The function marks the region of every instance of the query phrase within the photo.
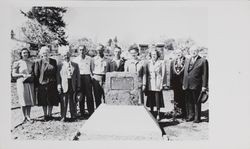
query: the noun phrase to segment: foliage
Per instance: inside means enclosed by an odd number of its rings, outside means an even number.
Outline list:
[[[39,45],[46,45],[50,44],[54,41],[57,40],[57,35],[48,29],[48,27],[44,25],[42,25],[35,20],[28,20],[23,24],[22,24],[19,30],[19,33],[21,33],[19,39],[28,43]]]
[[[84,46],[82,45],[86,46],[87,50],[88,48],[89,54],[90,55],[94,55],[96,54],[95,50],[96,50],[97,43],[94,43],[91,39],[83,37],[83,38],[78,39],[74,40],[72,40],[69,42],[69,46],[70,50],[74,53],[76,52],[79,46]]]
[[[66,24],[65,23],[63,19],[64,12],[65,14],[67,10],[68,9],[61,7],[41,7],[35,6],[37,7],[32,7],[30,11],[26,12],[21,11],[21,13],[25,15],[27,17],[32,20],[35,20],[43,26],[47,26],[50,31],[57,36],[58,44],[61,45],[67,45],[68,43],[66,39],[68,37],[66,37],[64,29]]]

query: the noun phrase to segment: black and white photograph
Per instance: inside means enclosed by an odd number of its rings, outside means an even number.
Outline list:
[[[66,7],[44,6],[31,6],[33,7],[12,8],[13,27],[10,32],[11,36],[11,79],[11,137],[15,140],[133,140],[161,140],[165,141],[180,140],[207,140],[209,128],[209,108],[208,104],[209,82],[209,66],[207,40],[207,9],[197,7],[191,8],[180,8],[170,7],[166,9],[162,8],[130,7]]]
[[[250,44],[247,39],[250,35],[249,25],[250,21],[249,5],[243,2],[171,1],[71,1],[63,1],[41,3],[29,2],[10,2],[7,8],[3,8],[2,11],[8,10],[5,21],[9,23],[5,30],[6,36],[2,43],[7,45],[7,48],[3,46],[7,54],[2,53],[1,64],[5,66],[3,70],[7,77],[3,78],[2,89],[4,99],[2,112],[3,132],[9,132],[1,140],[4,148],[34,146],[41,148],[57,145],[58,141],[62,143],[59,147],[86,148],[97,147],[112,148],[111,144],[107,145],[113,141],[118,148],[150,148],[160,146],[164,148],[199,148],[230,147],[249,148],[249,124],[250,104],[248,91],[249,77],[250,73],[247,67]]]

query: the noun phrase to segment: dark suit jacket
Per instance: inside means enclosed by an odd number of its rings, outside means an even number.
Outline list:
[[[119,72],[123,72],[124,71],[124,67],[125,61],[124,59],[120,59],[122,60],[120,62],[118,66],[114,60],[111,60],[109,63],[108,72],[119,71]]]
[[[49,58],[49,64],[44,62],[44,60],[42,60],[42,59],[35,62],[34,72],[36,80],[35,78],[35,84],[36,86],[40,84],[46,84],[50,82],[56,82],[57,68],[57,64],[56,60]]]
[[[191,59],[191,58],[186,60],[184,71],[183,84],[183,89],[185,90],[189,89],[196,90],[200,89],[203,87],[209,88],[208,87],[208,61],[205,59],[199,56],[198,55],[197,59],[194,64],[191,70],[189,70],[189,66]]]
[[[68,83],[67,72],[67,68],[65,64],[64,63],[60,63],[62,64],[58,65],[57,80],[57,84],[62,86],[63,93],[66,93],[68,90]],[[72,67],[73,71],[72,78],[71,77],[72,81],[72,88],[74,92],[80,89],[81,82],[80,81],[80,74],[79,67],[77,63],[71,62]]]

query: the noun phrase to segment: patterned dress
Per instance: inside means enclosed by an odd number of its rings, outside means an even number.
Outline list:
[[[17,87],[17,93],[19,101],[19,104],[22,106],[32,106],[37,104],[37,101],[35,97],[34,90],[34,83],[26,83],[22,82],[26,79],[24,77],[20,77],[18,78],[16,83]],[[19,61],[13,63],[13,67],[12,69],[16,72],[14,73],[21,74],[32,74],[33,76],[34,67],[34,63],[30,61],[19,60]]]

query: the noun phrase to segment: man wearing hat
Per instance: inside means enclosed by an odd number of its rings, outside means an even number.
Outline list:
[[[66,119],[67,109],[68,103],[69,103],[71,118],[73,118],[73,120],[76,116],[76,102],[74,96],[73,98],[75,92],[80,91],[80,74],[78,64],[75,63],[70,60],[70,55],[68,47],[62,47],[59,49],[61,54],[63,57],[63,61],[58,67],[57,81],[58,87],[57,85],[58,92],[62,95],[61,102],[61,121],[65,121]]]
[[[208,89],[208,61],[197,54],[200,52],[197,46],[192,46],[189,50],[191,57],[186,62],[184,70],[183,85],[183,89],[185,92],[186,111],[187,117],[186,121],[195,121],[193,122],[198,123],[200,122],[201,114],[201,102],[197,101],[201,93],[207,91]]]

